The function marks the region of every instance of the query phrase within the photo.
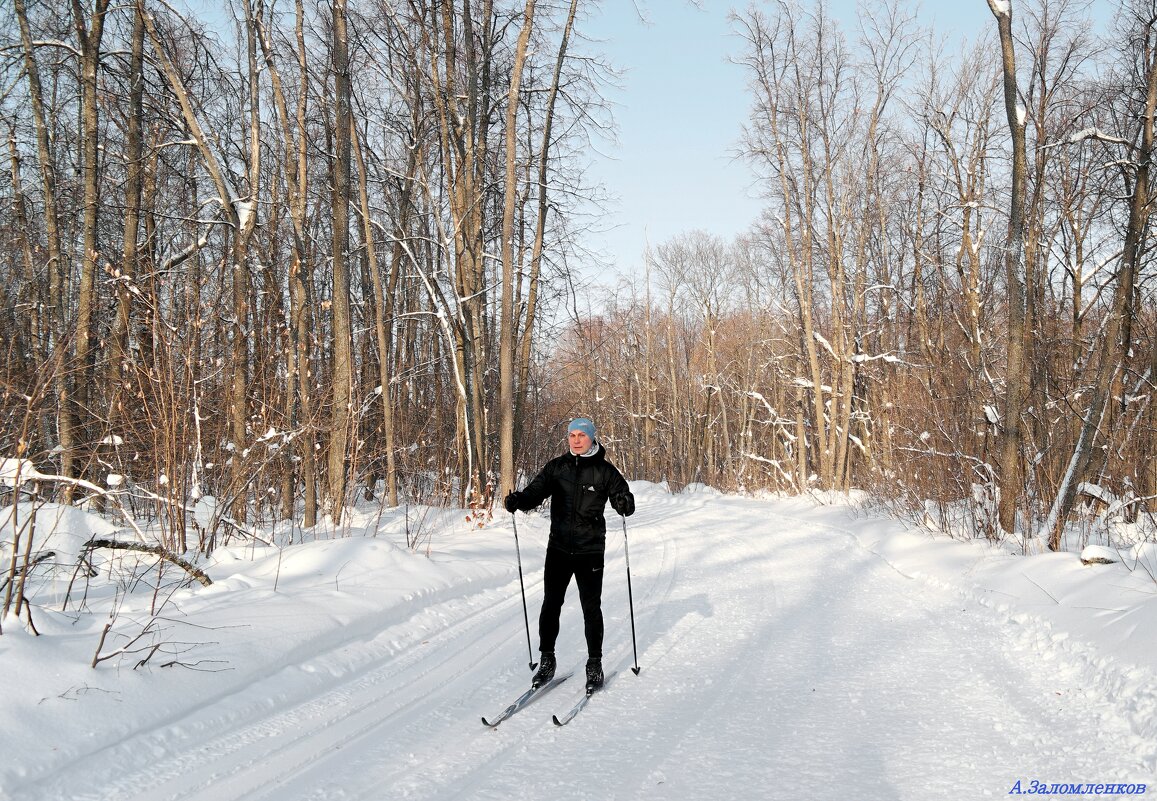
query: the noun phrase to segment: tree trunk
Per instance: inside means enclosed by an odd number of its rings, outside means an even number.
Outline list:
[[[52,343],[44,343],[47,350],[56,354],[52,368],[57,400],[57,435],[60,452],[59,470],[61,475],[76,477],[76,424],[72,409],[68,371],[62,361],[65,351],[63,344],[67,339],[67,315],[66,278],[70,270],[64,256],[57,204],[56,171],[49,134],[50,126],[44,105],[42,83],[24,0],[13,0],[20,31],[25,73],[28,83],[43,193],[45,242],[47,252],[48,296],[48,313],[51,319]],[[63,493],[68,498],[70,489]]]
[[[143,131],[144,65],[144,22],[139,8],[134,7],[129,76],[130,90],[128,101],[125,153],[125,214],[120,268],[116,283],[116,310],[109,341],[107,381],[111,394],[110,409],[118,420],[123,413],[122,400],[127,369],[133,293],[129,289],[135,283],[138,272],[138,257],[144,165]]]
[[[517,42],[507,101],[506,120],[505,187],[501,242],[502,274],[499,357],[499,478],[498,497],[504,497],[515,488],[516,481],[514,462],[515,366],[514,352],[516,336],[514,314],[514,251],[517,161],[517,112],[520,100],[521,79],[534,18],[535,0],[526,0],[523,16],[523,23]]]
[[[544,251],[546,222],[549,211],[548,174],[549,157],[553,150],[553,124],[562,71],[574,25],[579,0],[571,0],[557,56],[544,114],[543,130],[537,170],[538,205],[535,223],[535,232],[530,261],[530,271],[527,280],[524,320],[520,333],[514,421],[515,431],[514,449],[517,453],[519,446],[519,432],[524,419],[524,410],[529,384],[529,378],[538,311],[538,302],[542,257]]]
[[[295,0],[296,63],[300,86],[292,122],[281,75],[274,58],[273,42],[265,24],[264,0],[259,0],[254,16],[260,44],[272,86],[274,104],[283,142],[289,203],[289,216],[293,231],[292,254],[288,274],[290,344],[286,351],[287,385],[285,391],[285,419],[294,427],[304,431],[303,435],[295,437],[295,446],[300,462],[300,481],[303,493],[303,527],[312,528],[317,523],[318,503],[315,436],[316,422],[313,418],[313,384],[310,366],[311,322],[310,304],[311,271],[308,262],[309,229],[307,224],[308,198],[307,138],[306,134],[309,75],[306,59],[303,0]],[[293,459],[286,464],[286,490],[283,494],[283,517],[291,517],[294,511],[296,482]]]
[[[258,151],[250,153],[249,176],[249,200],[243,204],[228,179],[228,175],[197,116],[192,99],[165,47],[153,17],[146,9],[143,0],[137,0],[137,6],[156,56],[156,61],[181,110],[183,121],[211,178],[219,200],[220,213],[231,230],[231,240],[228,257],[233,289],[233,320],[231,326],[231,380],[228,387],[229,427],[235,449],[231,477],[233,490],[237,499],[232,510],[234,519],[246,520],[245,487],[248,481],[241,453],[245,445],[247,425],[247,377],[249,373],[247,331],[249,301],[248,292],[248,241],[256,222],[256,205],[252,200],[256,196],[259,162]],[[259,117],[252,83],[250,126],[256,125]],[[259,141],[251,132],[251,147],[256,147]],[[251,77],[254,70],[251,59],[250,65]]]
[[[1015,532],[1017,506],[1023,490],[1023,472],[1021,460],[1023,437],[1022,415],[1027,397],[1029,377],[1025,368],[1026,314],[1026,295],[1024,269],[1024,211],[1026,191],[1026,149],[1024,113],[1018,99],[1016,65],[1012,24],[1011,0],[1001,3],[996,0],[988,0],[989,6],[997,21],[1001,48],[1005,110],[1012,139],[1012,189],[1004,257],[1008,311],[1008,336],[1005,375],[1006,390],[998,446],[1000,494],[998,512],[1000,527],[1009,534]]]
[[[387,498],[390,506],[398,506],[394,419],[392,400],[393,390],[391,353],[392,349],[392,296],[383,281],[373,238],[373,228],[369,198],[366,164],[357,130],[351,133],[353,152],[357,162],[359,179],[358,196],[362,233],[370,277],[374,292],[373,310],[375,339],[378,352],[378,379],[380,383],[382,418],[382,430],[386,460],[385,482]],[[402,210],[400,215],[405,216],[406,212]]]
[[[94,411],[96,407],[94,379],[96,339],[94,320],[96,301],[96,274],[98,270],[98,219],[100,206],[98,76],[100,65],[100,50],[109,0],[96,0],[90,16],[86,16],[80,0],[72,0],[73,22],[80,50],[82,143],[81,150],[83,180],[82,245],[83,249],[78,289],[72,374],[73,384],[71,399],[74,410],[72,417],[76,428],[78,444],[84,451],[83,458],[95,457],[94,443],[86,442],[95,432],[90,430]]]
[[[351,89],[345,0],[333,0],[333,67],[335,91],[334,154],[332,210],[332,268],[333,274],[332,301],[334,352],[331,424],[328,465],[329,471],[329,488],[327,504],[336,525],[341,519],[347,483],[347,461],[353,421],[352,406],[353,361],[352,352],[352,326],[350,312],[349,245],[349,210],[351,198]]]

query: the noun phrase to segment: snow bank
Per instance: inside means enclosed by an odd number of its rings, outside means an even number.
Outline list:
[[[1088,690],[1122,701],[1129,711],[1131,728],[1139,739],[1157,741],[1157,571],[1157,543],[1143,543],[1126,550],[1112,550],[1118,557],[1114,564],[1083,564],[1079,554],[1062,552],[1022,556],[981,540],[961,541],[923,531],[911,532],[889,519],[862,519],[848,506],[805,508],[795,504],[797,515],[843,531],[905,576],[957,593],[964,599],[990,609],[1006,622],[1015,646],[1039,657],[1043,670],[1058,669],[1064,664],[1080,671]]]
[[[0,510],[0,558],[6,559],[15,540],[19,535],[21,552],[28,546],[28,536],[32,537],[32,557],[50,551],[56,554],[55,562],[59,564],[75,564],[84,549],[84,544],[94,538],[112,537],[119,529],[101,517],[78,508],[59,504],[23,502]]]

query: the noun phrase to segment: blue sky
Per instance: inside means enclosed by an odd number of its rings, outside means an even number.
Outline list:
[[[601,41],[612,62],[627,71],[622,90],[610,92],[620,133],[618,145],[605,148],[606,157],[595,157],[591,175],[618,198],[600,228],[588,236],[588,248],[602,252],[613,265],[612,272],[640,275],[645,244],[654,246],[681,232],[699,228],[728,238],[747,229],[759,212],[760,204],[753,196],[750,169],[732,156],[749,106],[743,69],[726,61],[742,47],[728,20],[729,8],[748,6],[721,0],[704,0],[701,10],[686,0],[604,0],[602,11],[592,15],[584,30]],[[917,13],[922,24],[931,25],[951,48],[996,25],[985,0],[930,0]],[[850,36],[857,28],[855,0],[831,0],[828,10]],[[649,25],[639,22],[636,3],[649,20]]]
[[[728,235],[744,230],[757,213],[758,203],[748,195],[748,170],[731,157],[747,108],[743,71],[725,60],[739,47],[727,20],[727,3],[710,10],[698,10],[684,0],[640,0],[650,24],[640,23],[633,0],[605,0],[603,13],[593,17],[585,29],[602,41],[612,62],[625,71],[621,90],[609,92],[619,130],[618,145],[606,148],[607,158],[596,158],[591,173],[618,199],[603,224],[611,229],[592,234],[590,248],[603,251],[621,273],[635,272],[648,239],[654,245],[679,232],[699,228]]]

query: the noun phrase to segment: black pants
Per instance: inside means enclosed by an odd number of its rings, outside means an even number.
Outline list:
[[[545,561],[544,582],[544,597],[539,620],[540,650],[544,652],[553,652],[559,631],[561,611],[571,576],[575,578],[584,617],[584,628],[589,658],[601,658],[604,629],[601,604],[604,558],[602,553],[592,554],[570,554],[548,547]]]

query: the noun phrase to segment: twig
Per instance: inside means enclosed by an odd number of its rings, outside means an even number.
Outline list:
[[[1026,574],[1022,572],[1022,576],[1051,598],[1055,604],[1060,605],[1059,600],[1051,593],[1040,584]]]

